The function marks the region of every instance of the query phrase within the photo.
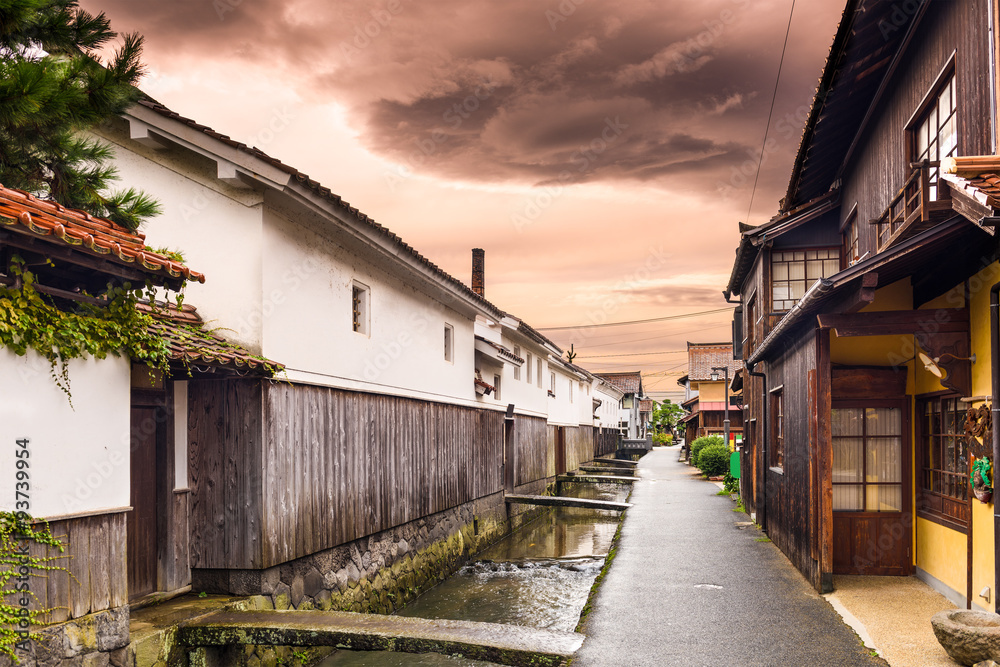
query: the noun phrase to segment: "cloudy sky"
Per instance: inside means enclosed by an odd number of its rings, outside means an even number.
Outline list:
[[[502,0],[148,0],[82,0],[85,9],[106,12],[116,30],[145,34],[146,92],[175,111],[257,147],[312,176],[397,233],[454,276],[468,281],[473,246],[486,249],[486,298],[537,327],[664,318],[726,308],[722,295],[737,242],[737,222],[746,219],[790,8],[790,0]],[[785,188],[808,108],[843,7],[837,0],[799,0],[795,11],[750,223],[759,224],[773,215]],[[728,312],[632,326],[546,331],[558,344],[575,344],[578,363],[593,370],[643,369],[650,389],[668,390],[685,368],[684,342],[728,339]]]

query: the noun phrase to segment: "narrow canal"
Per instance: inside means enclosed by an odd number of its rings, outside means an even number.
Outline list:
[[[465,566],[448,579],[423,594],[398,613],[403,616],[488,622],[570,631],[575,629],[592,586],[603,565],[619,522],[620,513],[616,511],[553,507],[545,509],[540,517],[481,553],[478,560]],[[321,667],[368,666],[391,667],[492,665],[488,663],[436,654],[418,654],[338,651],[322,662]],[[630,487],[616,484],[562,484],[561,494],[566,496],[623,502]]]

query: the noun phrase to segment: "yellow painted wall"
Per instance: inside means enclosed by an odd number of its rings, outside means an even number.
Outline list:
[[[917,544],[915,553],[916,557],[916,565],[964,596],[966,589],[967,551],[967,538],[965,534],[918,517],[916,523]]]
[[[913,335],[840,338],[833,334],[831,338],[831,359],[834,364],[889,366],[905,365],[908,369],[907,393],[911,398],[911,424],[916,428],[915,396],[944,390],[938,379],[913,360],[918,350]],[[914,563],[964,597],[966,590],[967,566],[967,535],[918,517],[914,523],[913,540]],[[1000,279],[1000,263],[993,263],[968,280],[970,296],[970,334],[972,350],[978,358],[972,369],[972,394],[977,397],[991,394],[989,288]],[[977,596],[984,586],[991,587],[991,597],[998,594],[994,579],[994,553],[993,506],[973,501],[973,603],[992,610],[992,604]],[[865,308],[865,312],[912,309],[912,289],[908,278],[877,290],[875,301]],[[921,306],[921,310],[964,307],[966,285],[960,284],[942,296]],[[914,468],[912,482],[915,489],[919,478],[916,453],[917,444],[915,431],[912,435]],[[915,517],[915,499],[911,499],[910,510]],[[977,408],[982,402],[971,404]]]
[[[967,561],[967,535],[918,518],[915,551],[917,565],[964,596],[966,591]],[[970,329],[971,349],[977,359],[972,368],[972,396],[987,396],[991,394],[990,322],[989,313],[989,288],[1000,279],[1000,263],[993,263],[970,278],[967,285],[970,295]],[[992,610],[994,602],[988,602],[977,596],[984,586],[990,587],[992,597],[997,594],[994,578],[995,550],[992,504],[986,505],[974,500],[972,504],[973,557],[972,576],[973,604]],[[944,295],[922,306],[921,310],[963,307],[966,285],[961,283]],[[922,364],[915,364],[914,393],[918,395],[944,389],[935,377],[923,369]],[[982,406],[983,400],[970,404],[974,407]]]

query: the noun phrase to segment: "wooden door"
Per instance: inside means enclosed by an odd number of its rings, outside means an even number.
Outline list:
[[[850,402],[834,401],[831,413],[831,428],[833,455],[833,570],[835,574],[908,575],[912,572],[910,504],[912,499],[909,425],[906,404],[901,401],[870,400]]]
[[[156,418],[156,407],[133,406],[131,410],[131,445],[130,462],[131,478],[130,504],[132,509],[127,518],[127,539],[128,589],[130,601],[156,591],[157,585],[157,559],[158,551],[157,528],[157,434],[160,428]]]
[[[565,431],[564,427],[556,427],[555,456],[556,474],[563,474],[567,472],[566,463],[566,454]]]

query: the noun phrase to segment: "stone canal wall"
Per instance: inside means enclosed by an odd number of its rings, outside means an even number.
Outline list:
[[[512,506],[508,515],[502,493],[495,494],[329,549],[263,570],[193,570],[193,590],[252,597],[254,607],[260,609],[314,609],[350,611],[369,613],[390,613],[402,607],[424,590],[445,579],[478,552],[536,516],[539,510],[524,506]],[[518,493],[543,493],[553,485],[547,479],[519,486]]]

